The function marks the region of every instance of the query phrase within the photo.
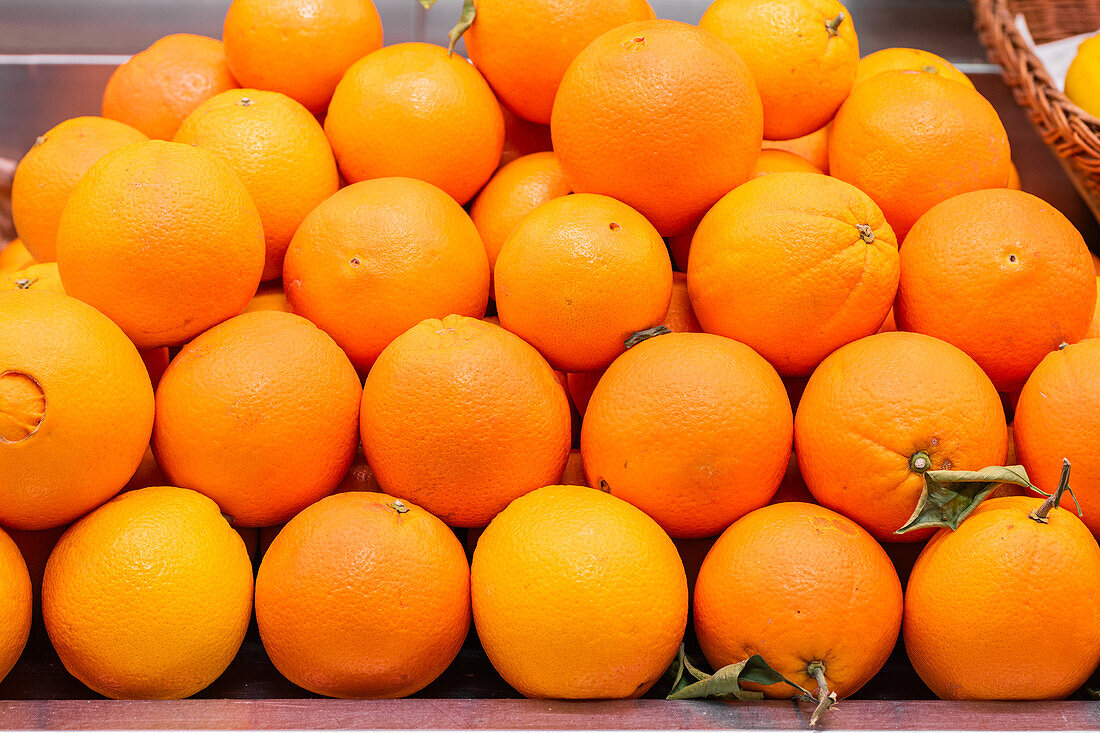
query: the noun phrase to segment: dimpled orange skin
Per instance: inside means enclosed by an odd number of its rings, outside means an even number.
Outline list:
[[[633,347],[612,363],[596,385],[584,415],[580,444],[589,483],[633,504],[652,516],[672,537],[705,537],[717,535],[739,517],[766,504],[778,487],[789,462],[793,433],[791,405],[780,377],[766,361],[744,344],[713,334],[670,334],[653,337]]]
[[[56,262],[48,262],[40,264],[34,264],[10,274],[6,275],[0,275],[0,288],[7,289],[45,291],[64,294],[64,289],[61,282]]]
[[[763,105],[763,134],[768,139],[787,140],[808,134],[828,123],[854,85],[859,57],[858,41],[850,12],[837,0],[715,0],[700,19],[699,28],[712,33],[730,44],[753,74]]]
[[[115,321],[140,349],[184,343],[210,327],[241,312],[258,286],[264,265],[264,239],[261,218],[239,177],[213,153],[177,143],[152,140],[123,147],[99,160],[79,182],[63,212],[58,234],[58,265],[65,292],[93,306]]]
[[[427,319],[396,339],[383,353],[367,376],[361,408],[361,429],[364,452],[383,490],[421,506],[454,527],[483,527],[514,498],[557,480],[565,467],[571,440],[569,402],[552,369],[532,347],[498,326],[477,319],[452,315],[441,320]]]
[[[354,492],[327,497],[298,514],[274,539],[259,568],[256,591],[256,615],[262,642],[273,663],[290,681],[315,693],[344,698],[396,698],[410,695],[426,686],[447,668],[465,641],[470,622],[469,567],[461,544],[445,524],[420,507],[380,493]]]
[[[0,248],[0,274],[6,274],[15,272],[35,264],[35,260],[30,254],[22,240],[16,238]]]
[[[936,204],[960,193],[1006,186],[1011,164],[1008,137],[995,109],[975,90],[936,74],[908,71],[890,71],[875,75],[855,87],[835,117],[829,139],[830,175],[852,184],[869,195],[879,205],[901,242],[918,218]]]
[[[124,123],[100,117],[84,116],[64,121],[42,134],[17,166],[11,186],[11,214],[16,230],[37,262],[51,262],[55,260],[57,230],[63,208],[80,178],[102,156],[125,145],[147,139],[146,135]]]
[[[282,285],[282,281],[273,281],[262,284],[243,311],[245,313],[266,310],[274,310],[288,313],[293,312],[290,306]]]
[[[1100,445],[1100,385],[1097,378],[1100,373],[1100,340],[1090,339],[1051,353],[1039,364],[1021,391],[1015,414],[1014,433],[1018,457],[1033,482],[1050,492],[1057,485],[1064,457],[1072,463],[1071,485],[1083,511],[1083,520],[1094,534],[1100,535],[1100,459],[1095,446]]]
[[[840,346],[875,332],[891,309],[899,278],[899,253],[894,234],[878,206],[857,188],[833,178],[811,173],[776,173],[756,179],[732,191],[714,206],[702,220],[692,240],[687,282],[692,303],[704,330],[736,339],[754,348],[786,376],[808,375],[822,360]]]
[[[234,0],[230,6],[223,27],[226,54],[230,68],[242,85],[284,93],[302,104],[313,114],[323,113],[341,77],[353,62],[383,46],[383,28],[378,12],[371,0]]]
[[[32,618],[32,585],[28,570],[19,549],[8,534],[0,528],[0,682],[4,679],[21,655],[29,636]]]
[[[1043,503],[1040,497],[1004,497],[984,501],[955,531],[940,530],[919,555],[906,588],[904,636],[908,657],[923,681],[941,698],[959,700],[1030,700],[1063,699],[1085,683],[1100,662],[1100,549],[1086,527],[1069,509],[1053,508],[1045,525],[1028,517]],[[960,619],[980,619],[980,624],[960,623]],[[1044,487],[1053,492],[1057,484]]]
[[[799,502],[785,502],[764,507],[743,517],[722,534],[704,560],[694,590],[694,623],[699,642],[709,663],[716,669],[759,653],[776,671],[816,693],[817,682],[806,666],[815,661],[823,663],[828,687],[840,700],[855,693],[881,669],[894,647],[902,623],[903,591],[891,559],[873,537],[853,521],[826,508]],[[799,691],[782,683],[759,688],[770,698],[789,698]]]
[[[454,314],[482,317],[488,303],[489,269],[484,246],[470,217],[453,199],[431,184],[409,178],[386,178],[346,186],[307,215],[291,243],[284,262],[284,286],[290,307],[328,332],[344,350],[360,372],[365,373],[389,342],[422,320]]]
[[[449,56],[446,48],[426,43],[401,43],[371,54],[350,67],[335,91],[324,126],[343,176],[350,182],[390,176],[405,176],[424,180],[442,189],[464,205],[482,188],[499,165],[504,143],[504,121],[499,105],[489,85],[473,66],[459,55]]]
[[[789,140],[781,141],[764,140],[762,144],[763,150],[774,149],[788,151],[805,158],[824,173],[829,174],[828,143],[832,123],[831,121],[819,129],[803,136]]]
[[[974,358],[1001,392],[1019,389],[1044,356],[1064,343],[1075,343],[1086,336],[1097,301],[1096,281],[1087,247],[1079,232],[1056,208],[1031,194],[1002,188],[961,194],[933,207],[914,225],[901,251],[902,273],[895,311],[899,329],[929,334],[954,344]]]
[[[756,178],[773,173],[784,172],[791,172],[822,173],[820,169],[800,155],[783,150],[775,149],[763,149],[758,158],[752,177]]]
[[[603,34],[578,55],[565,74],[555,100],[551,126],[554,148],[575,191],[611,195],[642,212],[663,236],[674,236],[699,219],[719,198],[750,177],[761,147],[762,112],[756,86],[746,65],[726,42],[694,26],[665,19],[627,24]]]
[[[685,572],[675,545],[651,518],[622,500],[588,487],[548,486],[516,500],[491,523],[478,540],[473,556],[471,579],[474,618],[478,636],[492,664],[505,680],[527,698],[638,698],[657,682],[674,658],[686,626],[688,602]]]
[[[915,542],[929,537],[931,530],[919,530],[900,535],[893,534],[909,519],[916,507],[924,485],[923,476],[910,468],[911,457],[922,451],[928,455],[932,469],[975,470],[1003,464],[1007,449],[1007,428],[1000,396],[978,365],[963,352],[945,342],[924,335],[902,332],[885,332],[848,344],[827,357],[809,379],[795,415],[795,446],[803,479],[818,502],[855,520],[880,541]]]
[[[148,444],[153,420],[153,393],[146,369],[136,349],[113,323],[87,305],[62,294],[31,291],[1,291],[0,296],[0,525],[17,529],[44,529],[66,524],[108,500],[124,486],[137,467]]]
[[[944,58],[925,50],[911,48],[898,47],[879,50],[860,59],[856,72],[855,84],[858,84],[876,75],[884,72],[905,70],[937,74],[944,78],[962,83],[970,88],[974,88],[973,84],[967,76]]]
[[[347,472],[357,448],[360,382],[352,364],[329,336],[302,317],[274,310],[241,315],[214,327],[187,345],[168,367],[158,389],[153,444],[158,463],[172,482],[197,490],[213,498],[236,525],[249,527],[277,525],[333,490]]]
[[[195,491],[172,487],[152,487],[126,493],[75,523],[57,544],[47,564],[43,585],[43,618],[52,643],[67,671],[96,692],[117,699],[180,699],[199,693],[221,675],[238,651],[251,618],[253,595],[252,567],[244,543],[220,513],[216,504]]]
[[[102,117],[124,122],[153,139],[171,140],[183,119],[204,101],[221,92],[239,86],[230,72],[222,42],[208,37],[189,34],[173,34],[162,38],[118,67],[112,74],[105,87],[102,103]]]
[[[312,209],[338,190],[339,182],[335,159],[321,125],[304,107],[283,94],[253,89],[240,89],[219,94],[203,104],[184,121],[174,139],[178,142],[204,148],[221,156],[241,179],[258,209],[265,230],[266,258],[262,279],[267,280],[281,277],[283,256],[299,224]]]
[[[1094,314],[1088,331],[1085,337],[1091,339],[1100,338],[1100,298],[1099,296],[1094,310]],[[1096,281],[1098,292],[1100,294],[1100,276],[1098,276]]]
[[[531,212],[514,230],[499,253],[495,270],[495,298],[501,325],[535,346],[556,369],[569,372],[602,370],[625,350],[624,341],[636,332],[661,324],[668,311],[672,290],[672,270],[668,252],[660,235],[644,217],[621,201],[595,194],[575,194],[551,200]]]
[[[653,20],[656,16],[646,0],[477,0],[475,20],[463,36],[471,60],[491,85],[501,101],[524,119],[540,124],[549,124],[556,93],[563,76],[573,59],[594,40],[605,32],[629,22]]]

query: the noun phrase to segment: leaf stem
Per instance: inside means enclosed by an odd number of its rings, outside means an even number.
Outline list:
[[[911,456],[909,460],[909,466],[912,471],[923,474],[931,468],[931,463],[930,456],[924,451],[919,451]]]
[[[625,348],[629,349],[646,340],[653,337],[673,333],[666,325],[659,325],[651,328],[638,331],[633,334],[624,341]]]
[[[845,18],[844,12],[840,12],[837,17],[825,23],[829,36],[832,37],[839,35],[839,27]]]
[[[1076,498],[1069,486],[1069,481],[1071,466],[1069,460],[1064,458],[1061,475],[1057,489],[1046,499],[1040,507],[1032,512],[1029,517],[1037,522],[1045,524],[1048,523],[1048,514],[1053,508],[1058,507],[1064,493],[1068,490],[1076,503]]]
[[[812,727],[816,726],[824,712],[834,705],[836,694],[829,691],[827,681],[825,675],[825,666],[823,662],[817,661],[813,661],[807,667],[807,673],[813,676],[817,683],[818,689],[816,700],[818,704],[810,718],[809,725]]]

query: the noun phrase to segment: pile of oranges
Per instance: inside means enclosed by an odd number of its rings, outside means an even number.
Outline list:
[[[523,696],[622,699],[645,694],[672,666],[672,697],[811,697],[822,711],[875,676],[902,633],[911,663],[936,696],[953,699],[1052,699],[1072,694],[1100,664],[1100,326],[1095,265],[1081,236],[1059,211],[1019,188],[999,115],[952,64],[926,51],[890,48],[860,59],[855,20],[837,0],[716,0],[697,26],[657,18],[645,0],[471,0],[451,38],[464,34],[471,61],[431,43],[383,44],[382,22],[370,0],[233,0],[222,39],[169,35],[117,68],[103,93],[103,116],[70,119],[43,133],[16,170],[11,205],[19,239],[0,252],[0,526],[0,678],[13,667],[26,641],[35,603],[64,668],[94,691],[116,698],[184,698],[205,689],[235,657],[253,616],[270,660],[293,684],[335,697],[403,697],[424,688],[451,664],[473,625],[491,664]],[[926,542],[904,588],[883,543]],[[698,642],[715,676],[681,652],[690,614]]]

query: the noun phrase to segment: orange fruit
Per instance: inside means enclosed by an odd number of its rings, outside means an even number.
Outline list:
[[[683,566],[674,544],[652,519],[622,500],[588,487],[548,486],[513,501],[483,532],[474,551],[471,573],[473,614],[478,636],[493,666],[510,685],[529,698],[638,698],[662,677],[681,643],[687,619],[687,587]]]
[[[892,306],[883,322],[880,326],[877,333],[897,331],[897,327],[894,308]]]
[[[153,418],[153,393],[146,370],[136,349],[113,323],[88,305],[57,293],[0,291],[0,525],[17,529],[44,529],[68,523],[113,497],[134,473],[149,442]]]
[[[568,67],[580,52],[603,33],[630,22],[651,20],[656,17],[646,0],[476,0],[474,21],[463,36],[471,61],[485,77],[501,101],[522,118],[540,124],[549,124],[557,90]]]
[[[796,455],[792,453],[789,464],[779,487],[768,504],[774,504],[788,502],[800,502],[812,504],[817,503],[802,478]]]
[[[390,178],[363,182],[346,187],[317,207],[304,219],[288,249],[284,264],[284,286],[291,309],[324,329],[342,347],[358,370],[365,373],[393,339],[426,318],[440,318],[452,313],[481,318],[488,302],[489,272],[485,250],[474,224],[463,209],[440,189],[421,180]]]
[[[163,37],[119,66],[111,75],[104,90],[102,105],[102,117],[126,123],[151,138],[170,140],[186,117],[203,102],[216,94],[238,86],[226,61],[226,50],[221,41],[203,36],[188,34],[174,34]]]
[[[198,490],[215,500],[236,526],[267,526],[285,522],[305,507],[332,492],[348,470],[357,447],[360,382],[352,364],[329,336],[301,316],[273,311],[241,315],[212,328],[187,345],[171,363],[158,388],[153,444],[158,463],[172,482]]]
[[[61,282],[56,261],[39,264],[34,264],[10,274],[6,275],[0,275],[0,284],[4,289],[31,290],[50,292],[64,294],[64,289]]]
[[[920,49],[901,47],[892,47],[879,50],[860,59],[856,71],[855,83],[858,84],[876,75],[889,71],[911,71],[938,74],[943,78],[959,82],[973,89],[973,84],[967,76],[947,60],[929,51]]]
[[[551,133],[549,125],[538,124],[530,122],[518,116],[504,105],[501,105],[505,134],[502,153],[499,165],[503,166],[520,157],[538,152],[552,151]]]
[[[169,482],[158,464],[150,446],[143,455],[141,462],[134,474],[123,490],[129,491],[156,486],[164,486]]]
[[[1006,187],[1015,190],[1022,190],[1022,184],[1018,170],[1015,164],[1010,162],[1010,169],[1009,178]]]
[[[115,321],[139,348],[181,344],[214,325],[241,312],[258,286],[263,268],[264,248],[262,221],[242,182],[226,163],[208,151],[176,143],[155,140],[128,145],[105,156],[92,167],[75,188],[61,217],[57,249],[59,270],[66,292],[96,308]]]
[[[154,391],[159,384],[160,380],[168,366],[170,361],[170,355],[168,347],[160,347],[139,352],[148,372]]]
[[[250,621],[253,596],[252,565],[240,536],[232,529],[212,501],[194,491],[172,487],[153,487],[125,493],[77,522],[62,537],[48,560],[43,583],[43,618],[52,643],[68,672],[97,693],[116,699],[179,699],[198,693],[218,678],[237,654]]]
[[[728,44],[694,26],[665,19],[626,24],[601,35],[578,55],[563,77],[554,105],[551,126],[554,148],[575,191],[613,196],[641,212],[664,237],[677,234],[699,219],[721,196],[750,177],[761,147],[762,112],[755,84],[749,70]]]
[[[642,509],[673,537],[704,537],[717,535],[744,514],[766,504],[779,485],[789,462],[793,428],[791,407],[779,374],[760,356],[744,344],[713,334],[670,334],[651,338],[634,346],[610,365],[595,387],[585,413],[580,444],[589,483]]]
[[[663,323],[674,333],[697,333],[703,330],[695,314],[689,295],[686,274],[679,272],[673,272],[673,280],[672,295],[667,313]]]
[[[30,254],[26,246],[20,239],[16,238],[0,248],[0,274],[4,274],[13,273],[35,264],[35,260]]]
[[[936,204],[960,193],[1006,186],[1011,164],[1008,137],[995,109],[981,94],[970,88],[936,74],[908,71],[890,71],[875,75],[855,87],[835,117],[829,139],[830,175],[852,184],[869,195],[879,206],[901,241],[918,218]]]
[[[680,234],[667,238],[668,246],[674,270],[681,273],[686,273],[691,242],[698,227],[698,222],[697,222]]]
[[[497,257],[505,241],[522,219],[534,209],[552,199],[567,195],[572,191],[554,152],[540,152],[519,158],[501,167],[493,176],[478,195],[470,208],[470,215],[480,234],[488,256],[490,271],[495,267]]]
[[[569,453],[565,467],[558,481],[559,485],[576,486],[587,486],[587,478],[584,472],[583,463],[583,459],[580,450],[576,449],[571,449]]]
[[[788,151],[803,157],[824,173],[829,174],[828,143],[832,125],[831,121],[822,127],[806,135],[785,141],[763,140],[762,145],[764,150],[773,149]]]
[[[271,281],[260,286],[256,293],[245,308],[243,313],[271,310],[289,313],[293,312],[290,306],[281,281]]]
[[[32,618],[32,586],[28,570],[19,549],[8,534],[0,528],[0,621],[0,682],[5,678],[21,655],[29,636]]]
[[[40,262],[53,262],[56,258],[56,235],[62,211],[78,181],[90,167],[104,155],[126,145],[148,139],[145,135],[129,125],[101,117],[83,116],[61,122],[40,136],[18,165],[11,186],[11,214],[17,231],[33,257]]]
[[[756,178],[773,173],[784,172],[791,172],[822,173],[816,166],[801,156],[784,150],[774,149],[763,149],[758,158],[752,177]]]
[[[940,530],[920,554],[907,584],[903,634],[908,657],[923,681],[941,698],[959,700],[1029,700],[1062,699],[1084,684],[1100,662],[1100,603],[1095,590],[1100,582],[1100,548],[1084,524],[1068,509],[1053,508],[1043,524],[1031,517],[1043,502],[1034,497],[1006,497],[986,500],[954,531]],[[978,624],[960,623],[961,619],[981,620]]]
[[[974,470],[1003,464],[1007,448],[1007,429],[1001,401],[993,385],[973,360],[950,344],[922,334],[891,332],[873,335],[842,347],[825,359],[809,379],[795,415],[795,446],[803,479],[818,502],[855,520],[880,541],[914,542],[930,536],[929,529],[894,535],[913,514],[924,487],[923,472],[930,469]]]
[[[174,139],[178,142],[210,150],[224,159],[241,179],[258,209],[265,233],[266,257],[262,280],[281,277],[283,256],[299,224],[312,209],[339,189],[336,161],[320,124],[303,106],[283,94],[255,89],[241,89],[222,93],[206,101],[185,119]]]
[[[366,459],[361,446],[357,450],[350,468],[333,493],[342,493],[356,491],[382,493],[382,489]]]
[[[328,497],[305,509],[281,530],[264,556],[256,581],[256,616],[263,645],[277,669],[292,682],[314,693],[346,698],[402,698],[427,686],[448,667],[465,641],[470,621],[469,569],[462,545],[446,525],[423,509],[385,494],[354,492]]]
[[[1093,317],[1089,328],[1086,334],[1085,338],[1100,338],[1100,298],[1098,298],[1094,311]],[[1100,292],[1100,276],[1097,276],[1096,284],[1097,286],[1098,292]]]
[[[223,26],[225,53],[234,76],[245,86],[283,93],[301,103],[313,114],[323,113],[341,77],[355,61],[383,46],[383,28],[378,12],[371,0],[234,0],[229,7]]]
[[[875,332],[889,311],[897,289],[900,268],[897,242],[879,207],[859,189],[833,178],[813,173],[777,173],[753,180],[729,193],[706,214],[693,237],[687,279],[692,304],[704,330],[736,339],[754,348],[784,375],[806,375],[838,347]]]
[[[589,372],[567,372],[567,390],[573,404],[582,418],[585,414],[593,391],[603,374],[604,370]]]
[[[401,43],[373,53],[352,65],[337,86],[324,125],[342,174],[350,183],[388,176],[405,176],[423,180],[440,187],[461,204],[467,203],[490,178],[500,162],[504,138],[504,122],[500,106],[486,81],[463,57],[449,55],[446,48],[426,43]]]
[[[763,133],[767,139],[786,140],[809,134],[829,122],[852,88],[860,59],[858,40],[851,16],[846,7],[836,0],[715,0],[703,15],[698,27],[727,41],[747,65],[755,80],[763,104]]]
[[[671,297],[672,273],[668,252],[660,235],[644,217],[621,201],[595,194],[574,194],[553,199],[528,214],[512,232],[498,256],[495,271],[495,297],[501,325],[535,346],[555,368],[571,372],[603,369],[625,350],[624,341],[636,332],[661,324],[667,313]]]
[[[570,449],[570,413],[567,399],[550,366],[532,347],[500,327],[472,318],[452,315],[441,320],[427,319],[394,340],[375,363],[367,377],[362,401],[361,428],[364,453],[383,490],[421,506],[454,527],[484,526],[513,499],[560,478]]]
[[[722,534],[704,560],[695,586],[694,621],[699,642],[709,663],[715,670],[759,654],[779,673],[813,692],[819,692],[812,666],[822,665],[828,689],[842,699],[855,693],[881,669],[895,645],[902,622],[903,590],[890,558],[874,538],[853,521],[826,508],[799,502],[786,502],[761,508],[740,519]],[[799,691],[782,683],[759,688],[769,697],[789,698]]]
[[[1074,226],[1054,207],[1031,194],[1000,188],[962,194],[934,206],[914,225],[901,251],[902,271],[895,312],[899,328],[931,335],[954,344],[975,359],[1002,392],[1018,389],[1045,355],[1063,343],[1074,343],[1085,337],[1096,307],[1097,287],[1086,244]]]

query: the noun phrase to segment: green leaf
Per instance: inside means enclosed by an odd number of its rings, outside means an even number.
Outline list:
[[[953,530],[984,500],[1001,484],[1017,485],[1044,495],[1048,495],[1031,483],[1024,468],[1017,466],[994,466],[975,471],[929,470],[923,473],[925,483],[922,494],[912,515],[896,533],[900,534],[924,528],[949,528]]]
[[[448,53],[453,54],[454,47],[474,22],[476,15],[476,9],[474,4],[474,0],[464,0],[464,3],[459,21],[451,30],[448,35],[449,40]]]
[[[764,693],[742,689],[741,683],[746,681],[764,685],[770,685],[785,682],[809,694],[804,688],[788,680],[775,670],[759,655],[753,655],[744,661],[726,666],[712,674],[708,674],[693,665],[681,646],[676,664],[678,671],[675,677],[672,689],[666,699],[673,700],[708,698],[747,700],[764,700]],[[684,671],[696,679],[692,682],[685,678]]]

